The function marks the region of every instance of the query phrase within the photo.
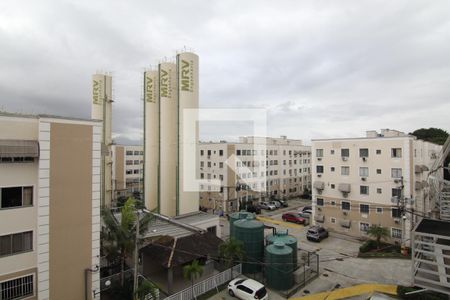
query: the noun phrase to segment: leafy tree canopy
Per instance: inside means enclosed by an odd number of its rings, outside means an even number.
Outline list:
[[[422,129],[418,129],[411,133],[411,134],[415,136],[419,139],[437,144],[442,145],[444,144],[448,136],[448,132],[442,129],[438,128],[420,128]]]

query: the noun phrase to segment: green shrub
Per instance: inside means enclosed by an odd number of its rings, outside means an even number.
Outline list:
[[[377,248],[377,244],[376,241],[372,240],[367,240],[360,246],[359,250],[361,253],[365,253]]]

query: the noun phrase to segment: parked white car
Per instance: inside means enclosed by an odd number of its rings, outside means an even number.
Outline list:
[[[276,208],[276,206],[272,204],[271,204],[268,202],[260,202],[260,204],[259,204],[262,209],[271,210],[275,210]]]
[[[277,201],[270,201],[269,204],[274,205],[277,209],[281,207],[281,203]]]
[[[264,285],[252,279],[238,278],[232,280],[228,285],[228,292],[232,297],[236,297],[243,300],[256,300],[254,299],[263,300],[268,300],[268,294],[266,289]]]

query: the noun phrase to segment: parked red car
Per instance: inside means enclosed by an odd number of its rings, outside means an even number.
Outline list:
[[[302,217],[297,213],[284,213],[282,216],[282,220],[286,222],[291,222],[299,224],[304,224],[305,220],[303,217]]]

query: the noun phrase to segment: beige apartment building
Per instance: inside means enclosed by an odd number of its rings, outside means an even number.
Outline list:
[[[143,188],[143,171],[144,147],[141,145],[112,145],[112,183],[115,199],[120,196],[131,196],[136,193],[142,196]]]
[[[267,200],[271,197],[287,199],[300,196],[306,189],[311,190],[311,147],[303,145],[301,140],[288,139],[284,136],[277,138],[251,137],[240,137],[238,142],[200,143],[199,150],[200,198],[200,205],[206,208],[227,213],[239,210],[238,203],[247,200],[256,202]],[[236,191],[236,186],[246,185],[249,189]]]
[[[98,269],[100,249],[100,169],[101,147],[101,122],[40,115],[34,116],[0,113],[0,299],[48,299],[52,300],[67,299],[93,299],[100,286]]]
[[[431,209],[428,199],[427,174],[441,148],[437,145],[419,140],[415,137],[395,130],[383,129],[380,133],[373,131],[368,131],[366,137],[359,138],[317,139],[312,141],[313,217],[315,223],[323,226],[329,230],[357,237],[365,238],[370,225],[380,225],[388,228],[390,233],[390,241],[408,244],[412,227],[419,221],[421,215],[429,213]]]

